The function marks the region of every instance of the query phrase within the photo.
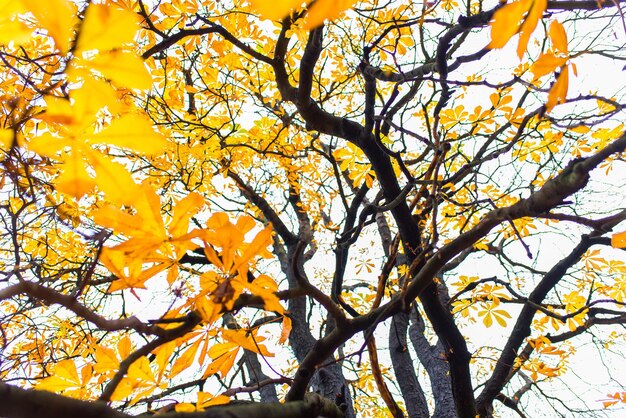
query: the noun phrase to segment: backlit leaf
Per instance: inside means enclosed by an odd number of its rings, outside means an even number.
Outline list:
[[[228,343],[226,344],[214,344],[209,350],[209,354],[214,360],[207,368],[203,376],[203,378],[219,373],[222,378],[224,378],[232,368],[239,352],[239,347]]]
[[[127,114],[113,120],[110,125],[91,137],[88,142],[92,143],[107,144],[131,150],[144,155],[150,155],[162,152],[166,149],[168,143],[163,136],[156,132],[148,119],[137,114]]]
[[[118,87],[142,89],[149,89],[152,85],[152,79],[142,59],[138,56],[132,53],[119,50],[115,50],[98,54],[94,57],[87,60],[81,60],[79,63],[89,69],[93,69],[98,71]]]
[[[547,74],[551,73],[565,65],[568,59],[567,57],[558,57],[553,53],[550,52],[543,54],[535,61],[531,67],[531,70],[536,78],[539,78]]]
[[[138,187],[126,169],[120,164],[112,161],[95,152],[90,152],[88,160],[96,172],[95,181],[100,190],[102,190],[110,201],[121,204],[131,204],[138,194]]]
[[[107,51],[118,48],[125,44],[132,42],[136,33],[139,28],[139,22],[137,17],[134,13],[112,6],[97,4],[91,4],[86,11],[85,16],[78,39],[77,46],[77,51],[84,51],[94,49],[102,51]]]
[[[568,89],[569,78],[568,71],[568,67],[564,67],[553,86],[550,90],[548,96],[548,100],[546,104],[546,111],[548,112],[554,108],[558,104],[565,103]]]
[[[252,5],[259,13],[263,18],[274,20],[280,19],[286,16],[294,9],[298,7],[303,3],[299,0],[251,0]]]
[[[501,48],[519,31],[521,21],[524,15],[533,5],[533,0],[519,0],[508,4],[497,10],[494,14],[491,24],[491,41],[488,47],[492,49]]]
[[[284,344],[287,340],[292,329],[292,323],[290,318],[286,315],[284,316],[283,317],[283,321],[281,335],[279,340],[279,344]]]
[[[518,57],[521,59],[526,50],[531,35],[537,27],[538,23],[547,7],[547,0],[534,0],[530,10],[525,18],[520,30],[520,36],[517,49]]]
[[[344,11],[353,6],[356,0],[316,0],[307,12],[305,28],[314,28],[323,24],[325,20],[332,20],[336,18]]]
[[[65,159],[62,169],[61,175],[55,181],[57,190],[63,193],[79,198],[93,190],[96,184],[88,173],[84,162],[81,156],[74,153]]]
[[[549,34],[552,44],[557,51],[564,54],[568,54],[568,44],[566,32],[562,24],[557,21],[552,21],[549,28]]]
[[[75,3],[69,0],[48,0],[44,1],[38,0],[21,0],[27,9],[35,16],[41,26],[43,26],[54,40],[56,47],[63,53],[67,53],[70,48],[70,42],[73,37],[74,29],[78,22],[76,15],[77,9]]]
[[[257,336],[255,331],[237,330],[223,329],[221,333],[224,338],[229,341],[247,350],[267,356],[272,357],[272,353],[268,352],[264,345],[259,343],[265,339]]]
[[[623,232],[615,234],[611,237],[611,245],[616,248],[626,248],[626,231]]]

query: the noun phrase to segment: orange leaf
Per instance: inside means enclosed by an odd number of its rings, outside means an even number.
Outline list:
[[[549,53],[542,54],[533,64],[530,69],[533,73],[536,79],[541,77],[552,72],[566,64],[568,57],[559,57],[551,52],[547,52]]]
[[[548,112],[554,108],[558,104],[565,103],[568,89],[568,68],[564,67],[561,73],[552,87],[548,95],[548,100],[546,104],[546,112]]]
[[[487,48],[494,49],[504,47],[508,42],[518,31],[520,27],[520,22],[524,15],[533,5],[533,0],[520,0],[506,5],[495,12],[491,24],[491,41]]]
[[[287,340],[288,337],[291,332],[292,328],[292,324],[291,320],[287,315],[283,316],[283,325],[281,335],[279,340],[279,344],[284,344]]]
[[[521,59],[527,47],[530,36],[536,28],[538,23],[547,7],[547,0],[535,0],[520,29],[520,36],[517,49],[518,57]]]
[[[237,271],[240,268],[245,265],[254,257],[260,254],[271,242],[272,228],[268,226],[258,233],[250,244],[246,246],[244,253],[239,257],[237,259],[235,263],[231,269],[231,272]]]
[[[195,342],[183,352],[183,354],[177,359],[172,367],[170,374],[170,378],[178,374],[191,366],[195,358],[198,349],[200,344],[200,340]]]
[[[193,192],[183,198],[174,206],[173,213],[173,217],[169,227],[169,231],[172,236],[179,236],[188,232],[189,220],[193,216],[204,206],[205,202],[203,196],[197,193]]]
[[[96,345],[95,350],[95,358],[96,362],[94,368],[97,373],[105,373],[115,371],[119,369],[119,364],[120,362],[116,355],[114,350],[110,348],[100,345]]]
[[[564,54],[568,54],[568,44],[566,32],[562,24],[557,21],[553,21],[550,26],[549,31],[549,35],[553,45],[555,49]]]
[[[256,336],[256,331],[238,330],[222,329],[221,334],[227,340],[247,350],[264,355],[264,356],[273,357],[272,353],[268,352],[264,345],[260,344],[260,341],[264,340],[264,338]]]
[[[626,231],[623,232],[615,234],[611,237],[611,245],[616,248],[626,248]]]
[[[209,355],[215,359],[207,368],[203,376],[205,378],[218,372],[223,379],[233,366],[239,351],[239,347],[235,346],[232,344],[227,343],[225,344],[216,344],[209,349]]]

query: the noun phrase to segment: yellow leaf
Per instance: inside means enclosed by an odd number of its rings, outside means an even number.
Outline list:
[[[118,279],[112,282],[108,290],[111,293],[117,290],[126,289],[145,288],[145,282],[157,274],[169,267],[167,264],[162,263],[156,264],[145,270],[142,269],[143,264],[141,259],[132,259],[128,257],[121,251],[116,251],[109,248],[104,248],[101,253],[100,260],[105,267]]]
[[[197,410],[194,404],[188,403],[177,403],[175,406],[175,410],[176,412],[187,413],[196,412]]]
[[[39,390],[46,390],[55,392],[59,392],[71,388],[80,387],[82,383],[77,371],[74,361],[70,359],[66,359],[57,363],[51,376],[41,380],[35,387]]]
[[[70,48],[70,41],[73,36],[74,28],[78,22],[76,14],[77,9],[75,3],[69,0],[48,0],[44,1],[38,0],[21,0],[27,9],[35,16],[41,26],[45,28],[53,39],[58,49],[63,53],[67,53]]]
[[[88,60],[81,60],[80,64],[91,69],[95,69],[116,85],[123,88],[149,89],[152,85],[152,79],[141,58],[133,53],[120,50],[113,50],[108,52],[100,53],[94,57]]]
[[[123,335],[120,339],[117,344],[117,349],[121,359],[124,359],[130,355],[132,350],[133,349],[132,344],[128,335]]]
[[[555,49],[564,54],[568,54],[568,44],[566,32],[562,24],[557,21],[553,21],[550,26],[549,31],[549,35],[553,45]]]
[[[23,2],[14,0],[0,0],[0,17],[12,17],[18,13],[22,13],[26,11]]]
[[[143,184],[140,188],[140,192],[136,197],[133,204],[137,212],[137,216],[141,218],[141,230],[149,234],[162,241],[168,238],[166,233],[163,219],[161,215],[161,205],[159,196],[155,192],[148,184]]]
[[[94,368],[97,373],[104,373],[113,371],[119,369],[119,361],[113,349],[104,346],[96,345],[95,350],[95,358],[96,362]]]
[[[488,313],[484,316],[483,321],[484,325],[488,328],[492,326],[493,322],[493,316],[489,313]]]
[[[323,24],[324,20],[332,20],[336,18],[345,10],[351,7],[357,0],[316,0],[307,12],[307,19],[304,28],[309,29],[314,28]]]
[[[125,377],[121,382],[116,388],[114,392],[111,396],[111,401],[120,401],[125,399],[131,395],[135,390],[135,389]]]
[[[129,379],[134,379],[138,380],[142,382],[148,382],[155,383],[156,381],[153,373],[150,366],[150,362],[145,355],[137,360],[129,367],[127,375]]]
[[[122,148],[129,149],[145,155],[153,155],[162,152],[166,149],[168,143],[163,136],[155,131],[150,121],[145,117],[135,114],[126,114],[119,118],[113,120],[110,125],[105,128],[89,139],[89,143],[94,143],[107,144]]]
[[[136,15],[132,12],[115,7],[98,4],[92,4],[86,9],[85,16],[77,41],[77,51],[85,51],[95,49],[102,51],[106,51],[118,48],[123,45],[132,42],[136,33],[139,28],[139,21]],[[33,0],[43,3],[39,0]]]
[[[626,248],[626,231],[623,232],[615,234],[611,237],[611,245],[616,248]]]
[[[89,152],[89,161],[96,173],[95,180],[97,185],[111,202],[130,205],[139,193],[139,188],[125,168],[120,164],[112,161],[95,152]]]
[[[568,128],[570,131],[578,133],[583,134],[590,132],[591,129],[587,126],[583,125],[579,125],[571,128]]]
[[[546,104],[546,112],[550,111],[558,104],[565,103],[568,89],[568,68],[564,67],[560,75],[558,76],[556,81],[550,90],[548,96],[548,100]]]
[[[13,41],[19,44],[26,42],[31,38],[32,30],[28,26],[18,19],[17,14],[25,12],[26,10],[21,2],[14,0],[0,0],[0,44],[6,44]]]
[[[197,402],[195,405],[190,403],[180,403],[175,406],[176,412],[198,412],[202,411],[208,407],[213,406],[225,404],[230,402],[230,397],[223,395],[215,396],[210,393],[206,392],[197,392]]]
[[[493,313],[496,320],[500,326],[505,327],[506,325],[505,317],[510,319],[511,317],[509,313],[507,311],[503,310],[494,310]]]
[[[85,163],[81,157],[75,151],[66,158],[62,167],[62,172],[56,180],[55,182],[57,191],[79,198],[80,198],[94,189],[95,183],[87,171]]]
[[[300,0],[250,0],[253,6],[263,18],[274,20],[280,19],[286,16],[294,9],[299,7],[302,3]]]
[[[198,410],[203,410],[210,406],[222,405],[230,402],[230,397],[223,395],[215,396],[210,393],[204,392],[198,392],[198,399],[197,406]]]
[[[174,350],[177,346],[177,342],[173,341],[172,342],[165,344],[160,347],[155,351],[156,355],[155,362],[158,368],[158,377],[159,381],[163,376],[166,368],[171,362],[169,360]]]
[[[111,229],[117,232],[130,235],[139,228],[137,217],[111,206],[106,206],[97,210],[94,215],[94,221],[98,224]]]
[[[46,132],[37,137],[29,139],[27,145],[29,149],[41,155],[56,159],[58,152],[66,147],[71,147],[74,143],[70,140],[53,136],[48,132]]]
[[[2,128],[1,130],[0,128],[0,151],[8,152],[13,144],[14,138],[14,131],[10,129],[6,129]]]

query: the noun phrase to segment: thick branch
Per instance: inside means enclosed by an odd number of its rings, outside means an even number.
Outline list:
[[[58,418],[76,417],[87,418],[132,418],[132,415],[119,412],[102,402],[89,402],[66,397],[44,391],[26,390],[0,381],[0,415],[6,418],[31,418],[35,417]],[[264,404],[256,403],[214,407],[210,408],[203,412],[185,413],[167,413],[158,416],[165,418],[315,418],[322,416],[329,418],[343,418],[343,412],[332,402],[316,394],[309,393],[303,401],[290,402],[283,404],[278,403]]]
[[[146,324],[142,322],[137,318],[133,316],[128,318],[113,320],[102,317],[80,303],[72,296],[64,294],[39,284],[28,281],[24,281],[0,290],[0,300],[4,300],[22,294],[26,294],[35,299],[50,305],[55,304],[60,305],[71,311],[80,317],[92,323],[101,330],[106,331],[115,331],[127,329],[132,329],[140,333],[148,335],[162,336],[166,335],[166,331],[158,326]]]

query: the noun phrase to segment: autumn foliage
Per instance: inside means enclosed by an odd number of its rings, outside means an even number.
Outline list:
[[[145,414],[175,417],[412,417],[573,416],[578,413],[619,414],[626,401],[621,366],[626,339],[626,239],[623,189],[625,152],[623,61],[626,57],[626,32],[619,2],[550,0],[474,1],[188,0],[0,0],[0,219],[2,223],[0,253],[0,417],[127,417]]]

